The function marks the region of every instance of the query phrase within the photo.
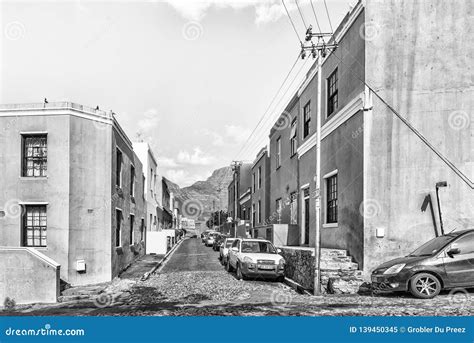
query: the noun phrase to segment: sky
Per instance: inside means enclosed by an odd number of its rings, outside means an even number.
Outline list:
[[[118,120],[132,141],[143,140],[150,144],[158,161],[158,171],[182,187],[207,178],[213,170],[228,165],[235,159],[252,161],[257,153],[267,142],[269,130],[313,62],[309,60],[299,60],[281,91],[277,92],[300,51],[300,43],[280,0],[221,1],[217,0],[121,1],[0,1],[0,24],[2,31],[0,42],[0,103],[42,102],[45,97],[50,101],[70,101],[115,112]],[[355,2],[347,0],[327,0],[328,10],[334,29]],[[294,0],[284,0],[299,35],[302,40],[306,29]],[[330,30],[323,0],[311,0],[323,32]],[[309,0],[298,0],[305,24],[315,26],[315,18]],[[249,140],[251,133],[263,115],[264,119]],[[269,106],[276,94],[276,100]]]

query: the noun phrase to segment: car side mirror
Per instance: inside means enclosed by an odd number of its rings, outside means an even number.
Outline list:
[[[282,250],[279,248],[277,248],[277,253],[280,254],[282,253]]]
[[[238,252],[238,248],[236,247],[232,247],[232,249],[231,250],[235,252]]]
[[[461,253],[459,252],[461,252],[459,248],[453,248],[448,251],[447,250],[447,255],[451,258],[453,258],[454,255],[459,254]]]

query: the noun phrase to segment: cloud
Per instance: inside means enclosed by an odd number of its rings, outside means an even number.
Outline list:
[[[185,187],[191,185],[198,180],[201,180],[206,179],[202,176],[196,175],[196,173],[191,173],[185,170],[181,169],[170,169],[163,172],[164,176],[181,187]]]
[[[226,138],[227,137],[231,140],[236,144],[243,144],[248,138],[251,132],[250,129],[237,125],[225,125],[224,130]]]
[[[148,132],[152,130],[157,126],[160,121],[160,118],[156,109],[149,109],[144,113],[143,117],[139,120],[137,124],[138,130],[140,133],[144,133]]]
[[[222,135],[214,131],[210,131],[210,130],[205,129],[200,133],[203,135],[211,137],[211,144],[218,147],[224,146],[225,143]]]
[[[255,9],[255,22],[258,24],[263,24],[276,21],[286,14],[281,1],[277,0],[164,0],[171,6],[184,18],[188,20],[197,21],[202,20],[211,8],[223,9],[230,8],[236,10],[251,8]],[[290,2],[286,5],[290,11],[294,10],[295,5]]]
[[[164,157],[161,157],[157,158],[157,163],[159,167],[164,168],[174,168],[178,166],[177,162],[172,158]]]
[[[209,165],[215,162],[215,158],[212,156],[204,154],[200,148],[196,147],[197,148],[194,148],[192,153],[187,152],[189,151],[182,150],[178,153],[177,157],[177,161],[180,163],[190,165],[199,165],[203,166],[205,165]]]

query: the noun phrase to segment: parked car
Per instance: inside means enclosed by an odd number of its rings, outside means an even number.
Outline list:
[[[216,238],[213,244],[213,250],[215,251],[219,251],[221,245],[227,237],[227,235],[225,234],[219,234]]]
[[[416,297],[426,299],[432,298],[439,294],[441,290],[460,287],[467,288],[474,287],[474,229],[469,230],[457,231],[437,237],[424,244],[407,256],[395,259],[378,266],[371,275],[373,287],[381,292],[409,291]]]
[[[271,242],[263,239],[251,239],[237,238],[232,244],[229,250],[226,266],[226,270],[230,272],[236,270],[237,279],[245,279],[249,277],[272,278],[281,281],[284,279],[284,272],[285,262],[284,258],[280,255],[281,251],[275,248]]]
[[[203,243],[205,243],[207,238],[208,234],[212,232],[216,232],[212,230],[208,230],[204,231],[201,235],[201,239]]]
[[[221,262],[222,265],[225,265],[227,261],[228,253],[228,251],[232,244],[235,239],[236,238],[226,238],[222,243],[219,248],[219,258]]]
[[[210,232],[206,237],[205,244],[206,246],[210,246],[212,247],[214,243],[216,238],[219,234],[220,233],[214,232]]]

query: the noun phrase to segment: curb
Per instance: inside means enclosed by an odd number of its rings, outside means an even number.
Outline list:
[[[140,279],[140,281],[145,281],[154,273],[155,273],[158,268],[163,265],[163,264],[168,258],[177,248],[177,247],[181,245],[181,243],[190,238],[184,238],[181,240],[176,244],[164,255],[163,259],[156,264],[152,269],[144,274]]]
[[[287,277],[286,276],[283,283],[292,288],[296,291],[301,294],[312,295],[310,292],[301,285],[295,281]]]

